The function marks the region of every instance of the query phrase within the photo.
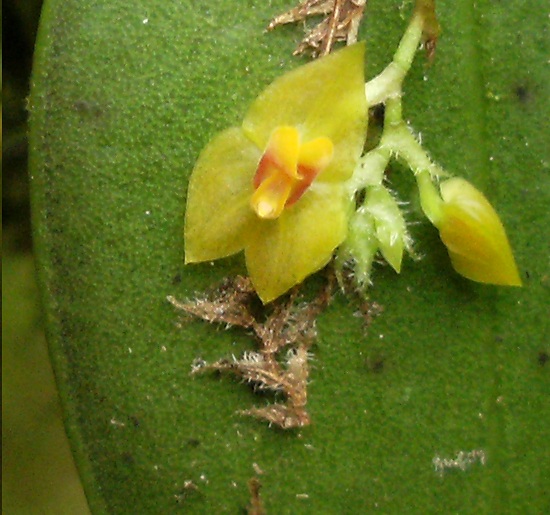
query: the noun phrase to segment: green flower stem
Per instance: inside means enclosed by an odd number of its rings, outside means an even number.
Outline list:
[[[380,185],[382,184],[385,170],[391,157],[391,150],[380,145],[366,154],[361,158],[359,163],[347,185],[350,197],[352,197],[358,191],[366,187]]]
[[[415,55],[423,36],[424,25],[431,22],[426,17],[433,14],[428,7],[422,5],[416,9],[395,53],[392,63],[380,74],[366,84],[365,91],[369,105],[385,102],[384,130],[379,145],[373,150],[364,156],[349,183],[352,193],[365,187],[382,184],[384,171],[391,157],[394,156],[407,163],[415,175],[420,192],[421,207],[427,216],[434,225],[440,220],[442,200],[434,183],[439,177],[447,175],[441,167],[433,163],[409,127],[404,123],[402,113],[402,87],[403,81],[411,66]]]
[[[384,129],[381,140],[381,144],[384,144],[384,139],[391,138],[391,135],[403,125],[402,114],[402,103],[401,96],[397,96],[388,99],[385,106]]]
[[[421,174],[423,172],[428,172],[431,177],[435,179],[449,175],[439,166],[432,162],[427,153],[416,138],[410,128],[402,120],[390,124],[389,128],[385,129],[381,140],[380,145],[389,148],[393,154],[407,163],[415,175]]]
[[[390,149],[391,153],[406,163],[415,175],[419,189],[422,208],[429,220],[435,224],[440,219],[441,199],[434,183],[438,178],[448,175],[441,167],[431,161],[426,152],[413,134],[411,130],[403,121],[394,123],[390,123],[387,130],[385,129],[381,141],[381,145]],[[392,107],[392,112],[397,109]]]
[[[401,40],[392,62],[377,76],[367,83],[365,87],[365,92],[368,104],[371,106],[385,102],[390,98],[401,97],[403,80],[409,70],[422,37],[422,34],[424,21],[420,11],[416,10]]]
[[[408,71],[412,63],[414,56],[422,38],[424,23],[424,19],[420,10],[415,10],[407,28],[394,55],[393,63],[403,70],[405,75]]]
[[[393,153],[400,153],[393,148],[392,141],[400,139],[392,137],[395,131],[403,124],[401,107],[402,83],[411,65],[422,37],[423,20],[420,11],[416,10],[400,43],[392,61],[383,72],[366,84],[365,91],[369,107],[378,103],[386,102],[384,130],[381,141],[377,148],[366,154],[361,160],[348,184],[352,195],[357,191],[368,186],[377,185],[382,183],[384,171]]]
[[[405,75],[402,69],[392,62],[378,75],[365,84],[365,93],[369,107],[385,102],[389,98],[401,95],[401,85]]]
[[[419,190],[421,207],[423,211],[432,224],[438,227],[442,216],[442,210],[443,202],[436,187],[433,182],[432,177],[426,169],[416,174],[416,179]]]

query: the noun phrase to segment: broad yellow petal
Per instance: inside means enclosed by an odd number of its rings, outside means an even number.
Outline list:
[[[456,271],[467,278],[478,282],[502,285],[521,286],[521,281],[508,239],[503,226],[496,212],[483,194],[464,179],[453,178],[441,183],[441,194],[444,201],[441,220],[438,224],[441,238],[447,247],[452,264]]]
[[[305,278],[323,267],[331,258],[334,250],[345,238],[347,230],[347,203],[343,188],[338,185],[326,185],[321,187],[317,186],[308,191],[297,204],[285,210],[277,220],[263,221],[257,225],[247,242],[245,250],[247,268],[255,288],[262,301],[266,303],[278,297],[295,285],[301,283]]]
[[[240,128],[231,128],[216,136],[202,151],[191,176],[188,192],[185,223],[185,263],[197,262],[216,259],[231,255],[243,249],[247,239],[258,219],[250,207],[250,201],[253,191],[252,182],[261,153],[246,137]]]
[[[317,180],[326,181],[345,181],[351,176],[362,151],[367,129],[367,104],[365,95],[364,64],[365,47],[363,43],[359,43],[297,68],[278,78],[262,92],[250,108],[243,122],[243,129],[248,137],[261,149],[265,148],[274,128],[281,126],[296,126],[300,132],[301,141],[306,142],[319,137],[328,137],[334,145],[334,156],[328,167],[320,174]]]

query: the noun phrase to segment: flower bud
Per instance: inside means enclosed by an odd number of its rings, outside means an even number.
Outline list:
[[[364,202],[350,218],[347,238],[339,251],[337,265],[342,266],[344,262],[349,260],[353,261],[354,282],[361,291],[370,284],[370,271],[378,251],[396,272],[400,272],[404,250],[412,251],[411,239],[407,231],[405,221],[396,200],[384,186],[371,186],[367,190]]]
[[[460,178],[452,178],[441,183],[440,188],[442,200],[440,215],[434,223],[439,229],[441,238],[448,250],[453,267],[458,273],[471,280],[479,282],[500,285],[521,286],[521,282],[515,261],[503,226],[497,214],[485,196],[467,181]]]
[[[404,250],[412,251],[411,239],[408,234],[405,221],[402,213],[395,199],[389,191],[383,186],[377,186],[369,189],[365,203],[365,207],[374,219],[376,230],[376,236],[381,254],[398,274],[401,269],[401,264]]]

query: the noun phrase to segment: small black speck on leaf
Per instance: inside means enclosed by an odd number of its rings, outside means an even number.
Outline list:
[[[545,351],[540,351],[538,354],[538,362],[541,367],[544,367],[548,361],[549,359],[549,354]]]
[[[514,89],[514,93],[518,100],[522,103],[527,103],[532,97],[532,95],[530,89],[525,85],[517,85]]]
[[[76,111],[83,115],[87,115],[95,117],[98,117],[102,115],[102,111],[98,104],[84,100],[78,100],[74,102],[73,106]]]
[[[384,369],[385,365],[385,358],[381,356],[375,356],[373,357],[368,357],[366,360],[366,365],[369,371],[376,374],[382,373]]]
[[[135,460],[134,459],[133,455],[129,452],[123,452],[121,456],[122,460],[125,464],[132,465],[133,465]]]

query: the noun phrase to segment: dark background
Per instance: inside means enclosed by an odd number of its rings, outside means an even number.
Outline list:
[[[34,43],[42,1],[38,0],[11,0],[3,2],[2,9],[3,86],[2,97],[2,125],[3,129],[2,150],[3,163],[2,170],[2,208],[4,237],[10,236],[11,250],[18,252],[28,252],[31,248],[27,162],[27,126],[26,99],[29,89]]]
[[[3,72],[2,105],[2,252],[3,315],[2,334],[2,513],[6,515],[29,514],[76,515],[89,513],[63,428],[60,408],[43,331],[33,262],[30,216],[26,101],[29,91],[34,45],[42,0],[11,0],[2,2],[2,28]]]

